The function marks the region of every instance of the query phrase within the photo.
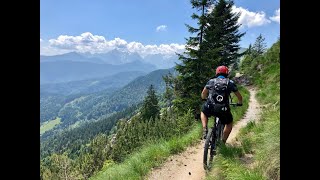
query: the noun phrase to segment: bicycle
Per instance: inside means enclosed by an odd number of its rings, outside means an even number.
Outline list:
[[[211,168],[211,166],[210,166],[213,159],[214,155],[216,155],[216,151],[217,147],[222,140],[224,126],[219,119],[219,117],[214,116],[214,125],[209,130],[205,141],[204,150],[203,163],[205,171],[206,170]],[[230,103],[230,105],[235,106],[241,106],[240,104],[236,103]],[[209,157],[208,156],[208,152],[210,152]]]

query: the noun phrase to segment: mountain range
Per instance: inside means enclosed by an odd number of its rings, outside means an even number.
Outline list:
[[[157,69],[165,69],[173,67],[175,65],[174,62],[178,60],[176,56],[171,57],[165,56],[160,54],[148,55],[143,58],[137,53],[132,53],[115,49],[106,53],[94,54],[86,53],[82,53],[72,52],[60,55],[50,56],[44,56],[40,55],[40,84],[56,83],[76,81],[95,78],[101,78],[107,76],[114,75],[118,73],[130,71],[138,71],[146,73],[150,72]]]
[[[41,84],[40,87],[40,92],[43,94],[56,94],[68,96],[68,95],[77,94],[88,94],[98,92],[107,89],[116,89],[121,87],[127,84],[131,81],[138,77],[146,74],[145,72],[139,71],[128,71],[126,72],[121,72],[110,76],[95,78],[76,81],[57,83]]]

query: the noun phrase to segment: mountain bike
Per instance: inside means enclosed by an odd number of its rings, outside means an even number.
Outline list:
[[[217,146],[221,143],[223,134],[224,126],[226,125],[221,124],[221,122],[219,118],[214,116],[214,125],[209,130],[205,141],[204,150],[203,163],[205,171],[206,170],[211,168],[211,163],[213,159],[214,155],[216,155]],[[230,103],[230,106],[241,106],[240,104],[236,103]]]

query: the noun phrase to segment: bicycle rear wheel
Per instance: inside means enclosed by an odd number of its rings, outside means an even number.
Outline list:
[[[210,166],[213,159],[214,154],[213,151],[216,146],[215,145],[215,141],[214,134],[215,130],[210,129],[207,135],[207,137],[205,141],[204,149],[203,164],[205,170],[210,169],[211,166]]]

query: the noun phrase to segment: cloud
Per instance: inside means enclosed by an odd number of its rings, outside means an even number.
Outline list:
[[[157,27],[156,30],[158,32],[162,31],[166,31],[167,30],[167,26],[165,25],[161,25]]]
[[[169,44],[151,45],[144,45],[138,42],[130,42],[127,46],[127,50],[130,52],[136,52],[140,54],[143,57],[149,54],[155,54],[172,55],[176,53],[176,52],[180,53],[184,51],[185,45],[173,43]]]
[[[248,28],[256,26],[260,26],[265,25],[271,22],[270,20],[266,18],[266,13],[262,11],[258,12],[252,12],[247,9],[240,7],[233,6],[232,9],[234,13],[241,13],[239,19],[238,18],[238,23],[242,25],[243,27],[247,26]]]
[[[75,36],[61,35],[56,39],[50,39],[49,42],[50,46],[60,49],[72,50],[76,50],[82,52],[91,51],[98,52],[107,48],[108,47],[105,47],[109,45],[106,40],[103,36],[93,35],[89,32],[84,32],[86,33],[83,33],[79,36]]]
[[[43,41],[40,37],[40,42],[42,42]]]
[[[208,6],[210,7],[207,8],[207,14],[210,14],[213,10],[215,6],[216,5],[212,4]]]
[[[177,52],[179,53],[183,52],[185,48],[185,44],[170,43],[172,44],[149,45],[145,45],[139,42],[128,42],[120,38],[116,38],[112,40],[106,40],[104,36],[94,35],[89,32],[85,32],[78,36],[61,35],[57,38],[48,40],[49,44],[46,46],[41,46],[42,50],[41,53],[49,55],[58,54],[74,51],[83,53],[87,52],[94,53],[105,53],[111,50],[116,49],[122,49],[134,53],[138,53],[143,57],[149,54],[154,54],[173,55]]]
[[[275,15],[269,18],[271,19],[271,20],[279,23],[280,25],[280,7],[279,9],[275,11]]]
[[[235,13],[241,13],[239,19],[238,18],[238,23],[242,25],[240,26],[243,27],[247,26],[248,28],[256,26],[260,26],[265,25],[271,22],[266,16],[266,13],[262,11],[258,12],[254,12],[250,11],[249,10],[242,7],[236,7],[235,5],[233,6],[232,7],[232,12]],[[212,5],[208,7],[207,12],[210,13],[212,12],[214,8],[214,4],[212,4]]]

